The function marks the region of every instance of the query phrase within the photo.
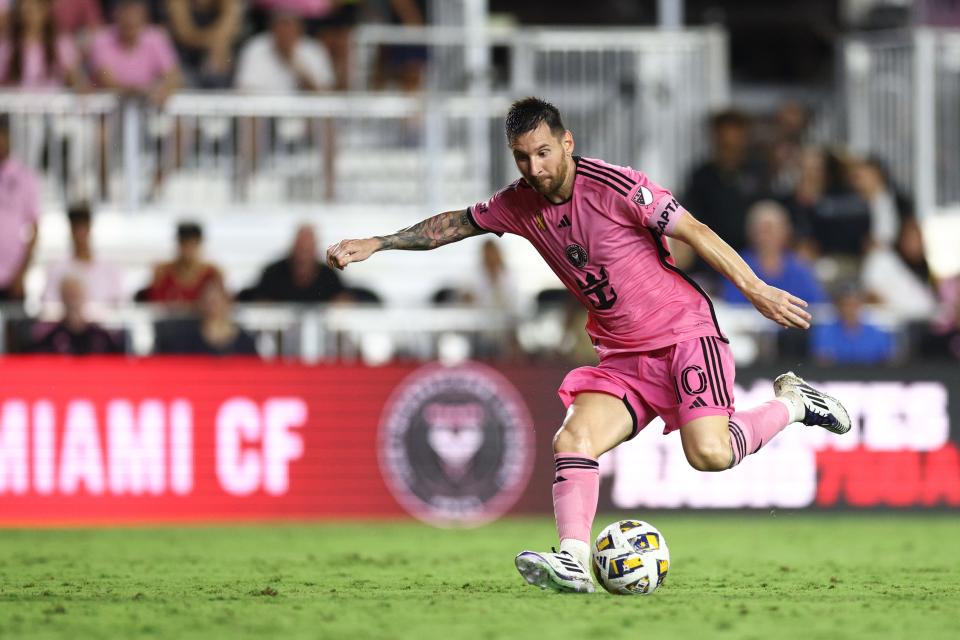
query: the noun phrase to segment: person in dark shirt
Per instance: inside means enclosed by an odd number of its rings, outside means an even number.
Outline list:
[[[801,162],[801,174],[793,193],[783,201],[790,212],[806,255],[836,255],[860,258],[871,234],[871,213],[869,205],[850,183],[848,161],[837,154],[817,148],[809,148],[803,151]]]
[[[317,237],[312,225],[303,225],[297,230],[291,251],[286,257],[267,266],[264,270],[258,283],[251,289],[244,292],[240,298],[245,300],[312,303],[332,301],[346,296],[347,292],[338,275],[317,258]]]
[[[75,276],[66,276],[61,283],[61,294],[64,307],[64,318],[34,343],[29,350],[34,353],[50,353],[76,355],[106,354],[121,353],[122,349],[117,340],[108,332],[101,327],[87,320],[84,311],[86,294],[83,281]]]
[[[749,121],[746,115],[736,111],[726,111],[715,114],[710,120],[711,158],[692,172],[686,189],[685,206],[738,252],[746,246],[745,218],[747,210],[751,204],[763,197],[766,191],[764,171],[750,159],[748,152],[749,140]]]
[[[202,355],[258,355],[253,337],[237,325],[232,318],[231,300],[221,281],[213,280],[206,284],[201,291],[197,307],[200,317],[170,324],[158,329],[156,339],[155,352],[165,354]]]

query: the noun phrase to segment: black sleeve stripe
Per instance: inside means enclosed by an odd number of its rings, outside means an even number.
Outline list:
[[[467,217],[470,223],[478,230],[487,233],[495,233],[499,237],[503,235],[503,232],[498,232],[492,231],[481,226],[476,220],[472,212],[472,207],[467,207],[466,212]]]
[[[598,164],[587,159],[582,159],[582,168],[587,168],[597,173],[603,174],[623,186],[629,191],[636,185],[635,181],[624,174],[613,169]]]
[[[717,332],[717,338],[726,344],[730,342],[723,333],[720,328],[712,301],[703,289],[688,275],[682,270],[674,265],[670,264],[666,259],[668,253],[665,246],[660,242],[659,237],[655,231],[647,227],[647,229],[657,250],[660,262],[663,267],[675,273],[681,277],[701,295],[706,301],[710,311],[714,326]]]
[[[625,197],[629,194],[621,187],[601,176],[587,172],[586,169],[582,167],[578,169],[577,173],[584,176],[606,185],[620,194]]]

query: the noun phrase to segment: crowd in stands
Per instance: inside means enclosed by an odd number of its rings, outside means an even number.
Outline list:
[[[735,248],[763,279],[812,303],[833,308],[807,335],[783,334],[780,353],[828,362],[884,363],[911,353],[960,359],[960,279],[935,280],[926,262],[921,227],[908,195],[900,191],[881,161],[808,143],[809,110],[790,101],[766,118],[731,110],[715,114],[709,122],[710,156],[691,170],[685,185],[673,185],[685,206]],[[233,88],[250,92],[305,92],[346,87],[349,64],[348,33],[359,21],[377,14],[382,22],[423,23],[423,2],[403,0],[0,0],[0,86],[33,89],[111,90],[160,104],[179,88]],[[254,339],[230,321],[232,301],[308,303],[377,300],[373,292],[349,288],[319,258],[316,231],[307,225],[297,230],[288,255],[266,266],[259,280],[233,296],[226,290],[222,273],[202,257],[203,229],[187,221],[176,227],[177,255],[159,266],[135,299],[190,312],[189,322],[179,320],[157,330],[156,351],[172,353],[255,353]],[[119,269],[97,258],[90,240],[94,219],[88,206],[69,207],[71,256],[49,267],[42,300],[62,302],[62,321],[35,329],[31,350],[78,353],[122,351],[122,341],[87,320],[83,309],[87,302],[111,306],[125,301]],[[24,299],[24,279],[32,260],[40,212],[38,178],[10,153],[9,124],[0,114],[0,301]],[[495,243],[485,244],[476,283],[445,288],[434,296],[435,303],[465,303],[497,309],[515,321],[519,316],[514,281]],[[732,305],[747,304],[742,295],[683,247],[673,245],[673,256],[716,297]],[[422,49],[396,46],[390,57],[398,87],[417,88],[424,60]],[[875,320],[877,314],[908,330],[895,336]]]
[[[854,156],[844,151],[808,144],[806,130],[810,115],[802,105],[789,101],[768,119],[755,118],[734,109],[715,114],[710,120],[711,157],[692,170],[682,196],[684,204],[737,250],[761,278],[814,304],[833,303],[834,317],[817,324],[798,345],[795,332],[784,334],[781,351],[822,361],[870,364],[889,362],[903,355],[904,350],[935,357],[950,351],[936,346],[957,329],[956,305],[948,293],[957,287],[956,280],[935,281],[926,262],[920,226],[908,195],[900,192],[881,160]],[[720,280],[702,264],[687,255],[687,265],[709,290],[731,304],[746,304],[744,297],[729,283]],[[873,322],[880,314],[896,326],[907,326],[899,346],[888,330]]]
[[[424,4],[415,0],[0,0],[0,86],[39,90],[64,87],[82,92],[93,89],[113,90],[161,104],[178,88],[219,89],[232,87],[244,91],[281,92],[316,91],[347,87],[349,63],[348,33],[362,20],[413,25],[424,24]],[[409,89],[419,85],[425,53],[414,47],[386,48],[381,64],[385,71],[382,80]]]
[[[793,103],[778,112],[772,127],[762,127],[743,114],[729,110],[711,118],[712,156],[693,170],[682,196],[686,206],[730,243],[761,278],[816,305],[820,316],[810,332],[780,332],[780,355],[831,363],[883,364],[910,356],[960,359],[960,277],[934,280],[925,261],[921,228],[906,196],[897,190],[881,162],[804,144]],[[308,303],[378,302],[375,292],[347,286],[321,259],[316,230],[307,224],[297,228],[288,254],[265,266],[258,280],[232,296],[218,267],[203,258],[203,229],[195,222],[181,222],[176,229],[176,253],[170,261],[156,265],[151,278],[133,299],[163,306],[175,315],[156,326],[155,353],[256,354],[255,339],[232,320],[232,301]],[[47,267],[42,300],[61,303],[62,317],[57,323],[36,323],[23,350],[78,354],[124,352],[123,337],[112,334],[86,319],[87,302],[110,306],[126,302],[120,268],[98,258],[90,240],[94,218],[88,205],[69,207],[70,256]],[[37,176],[10,154],[9,121],[0,115],[0,302],[24,299],[24,277],[32,261],[40,212]],[[497,311],[516,324],[521,316],[514,278],[495,241],[485,241],[475,282],[446,287],[432,296],[435,304],[472,304]],[[685,246],[673,242],[672,254],[714,297],[734,306],[748,304],[739,291],[700,262]],[[542,295],[545,305],[565,298]],[[577,332],[583,322],[572,320],[568,327]],[[887,327],[906,327],[894,335]]]

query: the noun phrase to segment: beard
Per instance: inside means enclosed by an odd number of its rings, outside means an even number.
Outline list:
[[[556,194],[562,187],[566,180],[568,172],[567,154],[564,151],[556,174],[552,175],[547,175],[545,178],[550,181],[547,183],[542,179],[539,180],[532,178],[528,180],[535,189],[545,197],[549,197]]]

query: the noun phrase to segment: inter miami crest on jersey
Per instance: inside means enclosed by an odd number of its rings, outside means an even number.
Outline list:
[[[566,255],[571,264],[576,268],[581,269],[587,264],[589,259],[586,249],[578,244],[574,243],[566,246]]]

